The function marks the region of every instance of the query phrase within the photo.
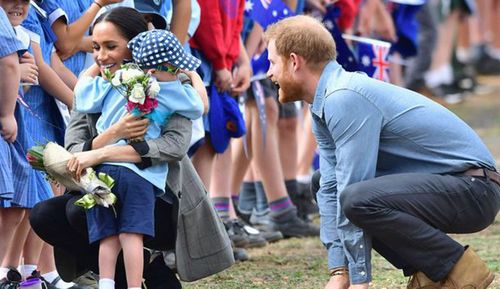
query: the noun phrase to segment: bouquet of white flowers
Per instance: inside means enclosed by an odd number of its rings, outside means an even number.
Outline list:
[[[87,168],[78,183],[67,170],[67,163],[72,158],[72,154],[56,143],[50,142],[45,145],[35,146],[28,150],[27,159],[31,166],[35,169],[45,172],[49,177],[49,179],[64,186],[69,190],[78,191],[85,193],[83,197],[76,201],[76,205],[89,209],[97,204],[106,207],[111,207],[116,203],[117,197],[110,191],[114,184],[114,180],[108,175],[101,173],[97,173],[91,168]]]
[[[158,106],[158,102],[156,98],[160,90],[160,87],[156,79],[149,74],[144,72],[136,63],[129,63],[121,66],[121,69],[112,74],[108,69],[104,73],[106,77],[113,87],[119,91],[127,100],[126,109],[130,112],[135,115],[145,114],[146,115],[150,113]]]

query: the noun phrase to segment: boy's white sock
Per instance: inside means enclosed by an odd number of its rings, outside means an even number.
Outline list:
[[[99,279],[99,289],[114,289],[115,287],[115,281],[112,279],[106,278],[103,278]]]
[[[142,289],[139,287],[129,287],[131,288],[127,288],[130,289]]]

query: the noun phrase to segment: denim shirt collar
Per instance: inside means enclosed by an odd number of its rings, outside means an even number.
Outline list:
[[[315,94],[311,108],[311,112],[320,118],[324,117],[323,116],[323,111],[326,94],[328,82],[332,72],[341,68],[340,64],[334,60],[332,60],[325,66],[321,74]]]

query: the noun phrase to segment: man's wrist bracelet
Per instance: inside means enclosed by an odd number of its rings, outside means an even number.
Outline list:
[[[338,276],[349,275],[349,271],[348,268],[344,267],[337,267],[339,268],[334,268],[330,270],[330,277],[334,276]]]
[[[93,3],[97,5],[100,9],[103,8],[103,5],[102,5],[96,1],[93,1]]]

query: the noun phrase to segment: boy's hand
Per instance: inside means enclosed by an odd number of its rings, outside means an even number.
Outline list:
[[[215,71],[215,84],[218,90],[218,91],[222,92],[226,91],[230,91],[231,88],[232,78],[231,72],[227,69],[226,68],[219,70]]]
[[[149,119],[145,118],[137,117],[131,114],[127,114],[116,123],[110,127],[116,136],[116,140],[124,139],[128,139],[128,140],[132,139],[143,138],[148,128],[149,123]]]
[[[15,115],[11,115],[4,117],[0,117],[0,134],[2,138],[6,141],[10,143],[14,142],[16,140],[17,134],[17,122],[14,116]]]

